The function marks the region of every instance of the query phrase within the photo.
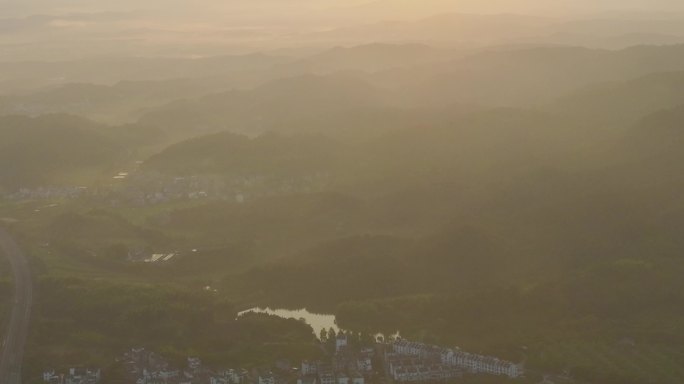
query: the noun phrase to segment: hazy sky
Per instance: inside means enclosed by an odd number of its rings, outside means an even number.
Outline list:
[[[46,14],[77,12],[120,11],[145,10],[169,14],[223,14],[228,17],[240,13],[270,17],[277,15],[287,15],[299,12],[336,12],[347,7],[362,14],[364,11],[375,14],[385,12],[387,17],[393,17],[399,15],[406,17],[413,13],[418,16],[426,14],[450,11],[475,12],[511,12],[528,13],[576,11],[595,11],[600,12],[608,10],[637,9],[655,11],[684,10],[684,2],[680,0],[0,0],[0,14],[11,17],[40,13]],[[371,4],[359,8],[353,9],[361,4]]]
[[[334,30],[342,30],[389,20],[416,20],[443,13],[511,13],[555,16],[552,20],[559,23],[578,15],[618,13],[636,15],[633,11],[648,11],[651,19],[659,23],[661,18],[684,12],[684,0],[0,0],[0,61],[52,57],[82,57],[101,54],[200,55],[216,52],[251,52],[256,50],[307,45],[324,40],[330,44],[349,44],[346,38],[312,35]],[[489,34],[495,27],[473,32],[466,35],[449,33],[458,43],[491,40]],[[353,42],[396,41],[393,36],[367,35],[361,31]],[[644,28],[615,33],[649,33],[672,34],[670,29],[655,29],[650,25]],[[406,41],[406,33],[397,40]]]

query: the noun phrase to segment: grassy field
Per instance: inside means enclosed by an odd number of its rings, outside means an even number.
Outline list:
[[[216,250],[222,251],[234,245],[222,238],[209,238],[192,233],[181,233],[161,231],[147,224],[148,219],[172,210],[186,208],[192,204],[181,203],[162,206],[122,209],[94,207],[69,201],[42,201],[0,205],[0,217],[12,222],[10,226],[32,259],[37,273],[65,276],[72,275],[96,278],[111,278],[143,282],[168,279],[170,274],[177,278],[216,275],[223,278],[226,269],[237,267],[236,258],[222,258],[226,265],[201,267],[207,260],[213,258],[212,252]],[[186,257],[196,257],[192,273],[186,268],[180,275],[171,266],[132,265],[125,261],[127,249],[142,249],[150,253],[184,252]],[[118,248],[120,254],[112,256],[113,248]],[[190,255],[192,249],[203,251]]]

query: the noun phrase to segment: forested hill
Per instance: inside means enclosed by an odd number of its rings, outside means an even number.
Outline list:
[[[97,169],[109,164],[126,150],[114,140],[104,135],[102,126],[80,118],[64,115],[48,115],[35,118],[16,116],[0,117],[0,186],[12,187],[41,184],[68,174],[76,174],[80,171]]]
[[[251,139],[246,136],[225,132],[191,139],[171,146],[150,158],[144,165],[145,169],[166,172],[170,174],[212,174],[249,176],[254,175],[305,175],[317,172],[326,172],[338,166],[340,148],[336,142],[323,136],[301,135],[290,136],[275,134],[268,134]]]

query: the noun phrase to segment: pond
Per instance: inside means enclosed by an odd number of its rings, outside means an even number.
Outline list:
[[[332,328],[337,332],[340,330],[336,323],[335,316],[328,314],[319,314],[310,312],[305,309],[294,310],[263,308],[258,307],[256,308],[252,308],[238,313],[238,316],[251,312],[258,313],[264,313],[277,316],[288,319],[290,318],[304,321],[312,327],[316,335],[319,336],[322,329],[328,330]]]
[[[329,314],[312,313],[306,309],[288,310],[290,309],[274,309],[268,308],[256,307],[238,313],[238,317],[244,314],[252,312],[255,313],[262,313],[279,316],[281,318],[301,320],[310,325],[313,329],[317,338],[323,329],[328,330],[332,327],[337,333],[340,329],[336,321],[335,315]],[[400,333],[398,332],[390,336],[394,338],[400,337]],[[374,336],[384,338],[385,334],[379,333]]]

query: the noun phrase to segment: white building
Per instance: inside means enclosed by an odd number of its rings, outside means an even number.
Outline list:
[[[522,365],[503,360],[493,357],[478,355],[464,352],[459,349],[445,349],[442,354],[442,362],[449,365],[461,367],[472,373],[483,373],[501,376],[507,376],[511,378],[517,378],[525,374]]]
[[[333,369],[332,365],[327,363],[318,363],[318,376],[319,384],[336,384],[336,380]]]
[[[44,383],[55,384],[61,384],[63,377],[59,375],[53,370],[50,371],[47,371],[43,373],[43,381]]]
[[[351,375],[351,384],[365,384],[365,381],[364,376],[363,376],[357,372]]]
[[[262,374],[261,373],[258,377],[258,384],[275,384],[276,382],[274,375],[270,372]]]
[[[155,373],[157,374],[153,374],[153,377],[155,377],[159,378],[163,380],[167,380],[179,377],[180,375],[180,371],[166,368],[165,368]]]
[[[210,384],[240,384],[242,380],[239,373],[233,369],[228,370],[220,371],[210,377]]]
[[[438,347],[416,342],[412,342],[405,340],[401,339],[396,341],[392,345],[393,351],[398,354],[403,355],[416,356],[424,359],[441,355],[443,349]]]
[[[337,336],[336,341],[336,351],[340,351],[344,349],[348,346],[348,339],[347,335],[343,334],[341,334]]]
[[[362,357],[357,360],[357,369],[362,372],[371,372],[373,368],[372,363],[372,361],[370,357]]]
[[[316,376],[310,375],[308,376],[300,376],[297,381],[297,384],[318,384],[318,379]]]
[[[101,373],[100,369],[83,369],[71,368],[68,375],[64,379],[63,384],[96,384],[100,382],[101,377]]]
[[[200,359],[197,357],[188,357],[187,360],[187,364],[189,369],[195,371],[199,369],[200,369],[202,364]]]
[[[459,367],[443,364],[437,359],[432,358],[428,359],[424,359],[417,356],[411,355],[390,354],[386,356],[388,372],[393,379],[398,382],[444,381],[462,376],[462,371]]]
[[[350,377],[343,373],[339,373],[337,376],[337,384],[350,384]]]
[[[480,373],[517,378],[524,374],[524,368],[520,365],[493,357],[468,353],[457,349],[447,349],[415,342],[403,340],[397,340],[392,345],[392,349],[396,355],[412,356],[422,359],[439,359],[443,365],[460,368],[475,374]],[[422,372],[412,372],[410,370],[399,375],[405,378],[405,381],[421,381],[413,378],[425,376]]]
[[[302,362],[301,370],[301,374],[304,375],[316,375],[318,372],[318,364],[317,362],[313,362],[307,361],[306,360]]]

